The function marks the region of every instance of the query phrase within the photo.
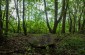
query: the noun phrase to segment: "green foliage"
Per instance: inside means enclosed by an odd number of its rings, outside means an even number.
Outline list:
[[[63,54],[70,55],[82,55],[80,54],[85,55],[85,40],[81,37],[76,35],[72,35],[72,36],[67,37],[61,42],[60,43],[58,46],[58,50],[57,48],[58,54],[62,55]],[[62,54],[61,54],[61,53],[62,53]]]
[[[25,1],[25,17],[27,32],[32,33],[48,33],[49,32],[46,24],[46,20],[45,15],[46,17],[45,13],[43,0],[28,0],[30,1],[26,0]],[[65,25],[66,23],[65,30],[67,33],[69,32],[70,20],[69,20],[71,17],[72,21],[72,29],[73,31],[74,23],[75,23],[75,27],[76,31],[80,31],[78,29],[78,23],[79,25],[78,21],[79,23],[79,17],[81,20],[80,19],[81,23],[81,27],[82,26],[84,15],[82,12],[84,11],[82,11],[83,9],[82,8],[84,7],[83,2],[84,4],[84,0],[78,0],[72,1],[74,0],[69,0],[68,8],[67,12],[66,16],[67,14],[66,18],[66,22]],[[9,4],[10,2],[9,7],[9,31],[11,32],[15,32],[13,31],[17,32],[18,26],[17,28],[18,24],[18,21],[16,13],[16,10],[14,4],[15,6],[15,3],[11,5],[11,2],[14,2],[11,0],[9,0]],[[55,0],[46,0],[47,6],[46,5],[47,14],[49,22],[51,28],[53,28],[54,24],[53,26],[54,23],[55,11],[55,5],[54,4]],[[18,0],[18,6],[19,4],[18,9],[20,20],[20,31],[23,32],[22,23],[23,25],[22,18],[22,11],[23,13],[22,8],[22,0]],[[6,27],[5,23],[6,17],[5,18],[6,10],[5,12],[6,7],[5,9],[6,3],[6,1],[4,0],[2,2],[2,11],[3,25],[4,28],[3,28],[5,31],[5,25]],[[58,3],[58,18],[61,13],[62,4],[62,0],[59,0]],[[62,19],[61,22],[60,21],[58,27],[56,31],[58,32],[62,32],[61,31],[63,27],[62,26]],[[76,23],[74,20],[74,18],[76,18]],[[71,16],[70,18],[69,16],[69,12]],[[80,17],[81,15],[81,19]]]

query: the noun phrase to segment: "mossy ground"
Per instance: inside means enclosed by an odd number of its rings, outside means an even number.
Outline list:
[[[7,52],[11,52],[17,50],[24,50],[18,53],[12,53],[9,55],[44,55],[42,54],[47,55],[85,55],[85,35],[83,34],[28,34],[27,36],[19,35],[21,34],[17,34],[13,35],[9,35],[10,39],[9,37],[5,45],[1,46],[0,47],[0,53],[5,51],[5,54]],[[49,36],[55,39],[53,41],[56,46],[57,47],[51,48],[50,49],[47,45],[46,47],[45,45],[46,49],[42,49],[32,48],[29,44],[29,42],[34,41],[32,43],[37,45],[39,43],[36,43],[40,41],[41,40],[38,41],[39,38],[43,36],[44,35],[48,36],[47,39]],[[25,50],[27,51],[24,51]]]

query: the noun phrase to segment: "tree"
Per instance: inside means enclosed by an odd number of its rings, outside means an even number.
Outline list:
[[[9,0],[6,0],[6,28],[5,33],[6,37],[8,34],[8,28],[9,18],[8,20],[9,16]]]
[[[83,21],[81,29],[83,31],[85,27],[85,1],[83,1],[83,8],[84,6],[83,11]]]
[[[69,31],[71,34],[72,30],[72,20],[70,12],[69,13]]]
[[[18,5],[18,0],[17,1],[15,0],[14,0],[16,12],[18,20],[18,26],[17,31],[19,34],[20,30],[20,21],[19,12]]]
[[[44,6],[45,10],[46,20],[47,26],[50,32],[52,32],[51,28],[49,24],[48,16],[46,8],[47,7],[46,4],[46,0],[44,0]]]
[[[3,26],[2,15],[1,4],[2,0],[0,0],[0,45],[2,45],[4,39],[3,38]]]
[[[3,27],[2,16],[1,4],[2,1],[0,0],[0,37],[4,36],[3,35]]]
[[[29,0],[14,0],[14,5],[16,5],[12,7],[9,2],[9,1],[13,1],[11,0],[3,0],[2,3],[1,7],[2,6],[1,14],[0,15],[2,16],[0,20],[1,20],[1,24],[0,22],[1,27],[0,28],[2,29],[1,34],[2,32],[6,34],[6,35],[8,34],[8,30],[12,32],[14,29],[14,32],[20,33],[20,30],[22,33],[23,31],[26,36],[28,30],[30,34],[31,33],[47,33],[49,32],[54,34],[57,32],[55,31],[60,32],[64,33],[68,31],[69,32],[73,33],[79,31],[84,30],[85,24],[85,15],[84,17],[85,13],[84,15],[85,11],[84,10],[85,4],[84,0],[76,0],[78,1],[74,0],[75,1],[71,0],[60,0],[62,1],[58,0],[34,0],[36,1],[31,0],[27,1]],[[23,25],[22,26],[22,27],[19,26]],[[6,4],[6,8],[5,6]],[[16,15],[15,13],[16,11]],[[45,20],[44,18],[45,16]],[[2,22],[3,20],[3,24]],[[45,21],[47,22],[44,22]]]
[[[64,10],[63,15],[62,27],[62,33],[65,33],[65,27],[66,17],[68,5],[69,0],[64,0],[64,7],[65,5],[63,12]]]
[[[54,25],[52,30],[50,27],[48,21],[46,9],[45,9],[46,18],[47,22],[47,27],[48,25],[49,32],[55,34],[56,32],[57,27],[62,18],[64,11],[65,7],[64,9],[65,5],[65,0],[62,1],[62,8],[61,13],[59,19],[58,16],[58,0],[56,0],[54,1],[55,7],[55,12],[54,21]],[[44,7],[46,8],[46,1],[44,0]]]
[[[25,15],[24,17],[25,13],[25,0],[23,0],[23,26],[24,34],[27,35],[27,33],[25,21]]]

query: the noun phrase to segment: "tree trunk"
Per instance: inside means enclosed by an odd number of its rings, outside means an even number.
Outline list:
[[[73,29],[73,34],[76,30],[76,18],[74,17]]]
[[[70,22],[69,27],[69,31],[71,34],[72,30],[72,21],[70,13],[69,14]]]
[[[1,4],[2,1],[0,0],[0,37],[4,36],[3,35],[3,27],[2,16]]]
[[[84,31],[85,25],[85,18],[84,20],[85,16],[83,19],[83,21],[82,25],[81,30]]]
[[[64,1],[65,5],[64,3],[65,8],[64,6],[63,17],[62,28],[62,33],[65,33],[65,28],[66,16],[68,5],[68,0],[66,0]]]
[[[3,27],[2,16],[1,4],[2,0],[0,0],[0,45],[2,45],[4,39],[3,38]]]
[[[46,1],[44,0],[44,4],[46,17],[47,26],[49,30],[49,32],[55,34],[56,32],[57,27],[62,18],[65,5],[65,0],[62,1],[62,8],[61,13],[59,19],[58,16],[58,0],[56,0],[54,1],[55,7],[55,13],[54,20],[54,24],[53,29],[51,29],[49,24],[48,19],[46,8]]]
[[[49,26],[48,16],[46,8],[46,0],[44,0],[44,6],[45,10],[46,20],[47,26],[49,30],[50,34],[52,30],[51,29],[50,24]]]
[[[55,0],[55,13],[54,26],[52,32],[52,33],[56,33],[56,30],[58,25],[62,18],[65,5],[65,0],[62,1],[62,8],[61,13],[59,19],[57,19],[58,17],[58,0]]]
[[[8,33],[8,24],[9,20],[8,22],[9,10],[9,0],[6,0],[6,27],[5,34],[7,37]]]
[[[14,0],[16,12],[18,20],[18,26],[17,31],[19,34],[20,30],[20,20],[19,14],[18,10],[19,12],[18,8],[18,0],[17,1],[15,0]]]
[[[78,31],[80,31],[81,27],[81,19],[82,13],[81,13],[79,18],[78,21]]]
[[[23,0],[23,26],[24,34],[27,35],[27,33],[25,21],[24,17],[25,13],[25,0]]]
[[[85,1],[83,1],[83,7],[84,5],[83,12],[83,21],[82,25],[81,30],[84,31],[85,25]]]

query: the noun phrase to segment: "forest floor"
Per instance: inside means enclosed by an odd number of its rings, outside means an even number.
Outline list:
[[[26,36],[25,36],[21,34],[10,34],[8,38],[5,42],[6,43],[1,46],[0,47],[0,55],[85,55],[85,34],[29,34]]]

